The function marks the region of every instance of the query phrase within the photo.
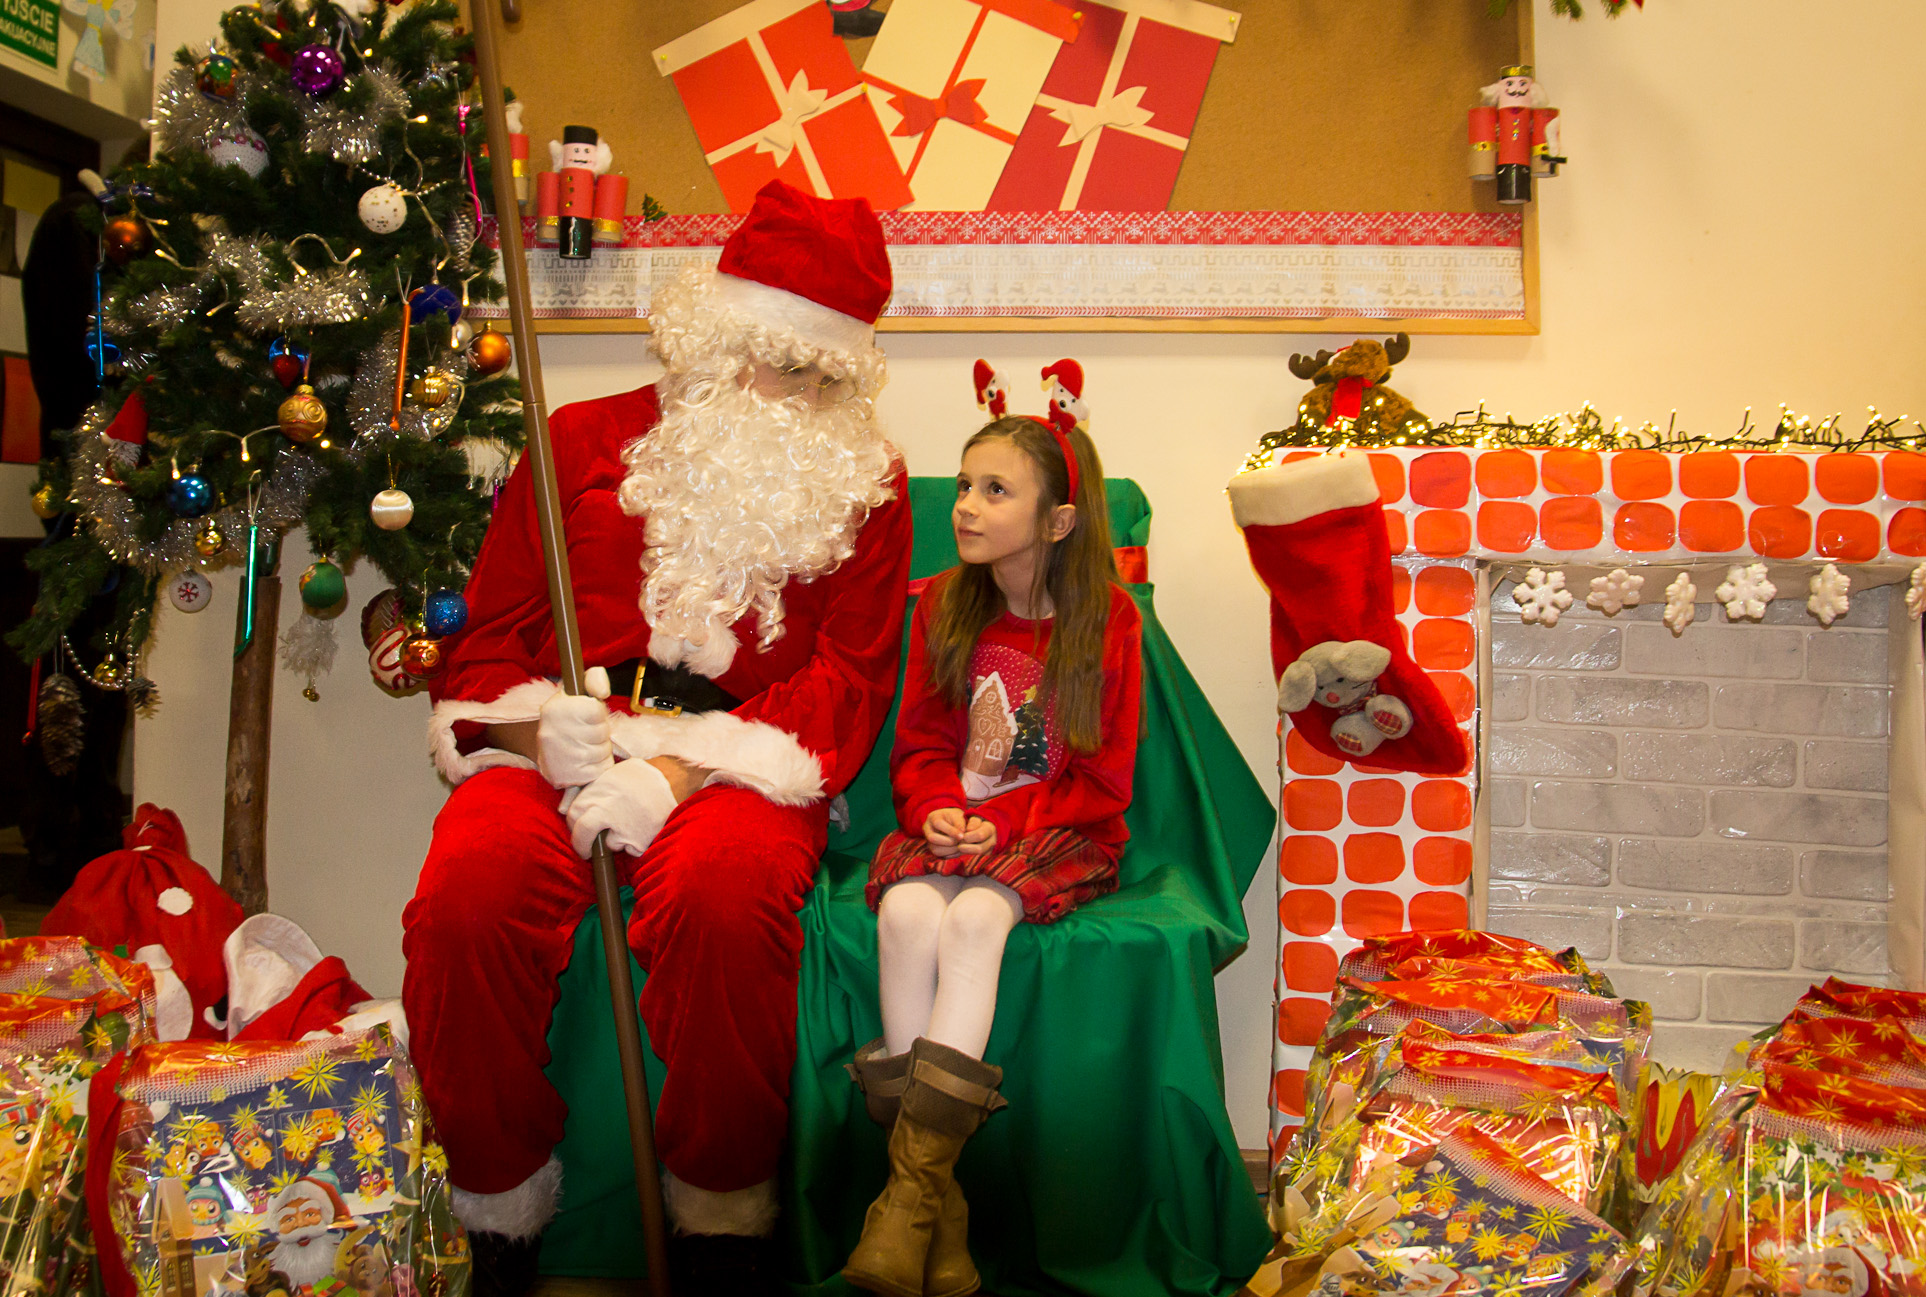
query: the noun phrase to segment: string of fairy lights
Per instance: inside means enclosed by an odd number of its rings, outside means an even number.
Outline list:
[[[1295,425],[1266,434],[1244,464],[1245,472],[1275,464],[1279,453],[1299,450],[1392,449],[1396,448],[1646,450],[1680,453],[1723,451],[1810,453],[1843,453],[1918,450],[1926,443],[1926,427],[1908,415],[1888,416],[1869,406],[1863,430],[1851,432],[1840,413],[1816,420],[1781,405],[1776,423],[1768,429],[1756,424],[1749,406],[1735,431],[1724,435],[1697,433],[1679,427],[1676,410],[1664,425],[1649,421],[1632,426],[1616,416],[1608,422],[1592,403],[1532,421],[1493,414],[1482,401],[1475,409],[1460,411],[1448,420],[1433,421],[1416,414],[1395,425],[1380,425],[1367,414],[1355,419],[1339,417],[1328,425],[1301,418]]]

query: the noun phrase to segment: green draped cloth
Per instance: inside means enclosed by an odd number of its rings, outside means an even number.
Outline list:
[[[1231,1294],[1256,1270],[1271,1240],[1226,1115],[1213,973],[1247,944],[1240,902],[1267,847],[1276,813],[1156,619],[1148,584],[1129,587],[1143,614],[1143,730],[1119,890],[1048,926],[1020,924],[1007,945],[987,1061],[1004,1067],[1008,1109],[995,1115],[966,1148],[956,1172],[971,1206],[971,1245],[989,1294],[1115,1297]],[[858,1046],[880,1035],[874,917],[862,898],[870,855],[894,823],[886,765],[894,718],[847,798],[851,823],[832,840],[800,916],[805,934],[789,1145],[780,1175],[782,1251],[795,1294],[852,1293],[837,1275],[886,1176],[885,1135],[868,1121],[843,1067]],[[543,1242],[543,1272],[633,1278],[645,1270],[599,929],[592,915],[582,923],[550,1032],[550,1076],[571,1109],[559,1156],[565,1167],[561,1210]],[[920,478],[910,482],[917,536],[912,576],[928,576],[957,562],[947,517],[953,480]],[[1144,545],[1151,511],[1134,481],[1108,480],[1115,544]],[[651,1087],[661,1085],[661,1063],[650,1055]]]

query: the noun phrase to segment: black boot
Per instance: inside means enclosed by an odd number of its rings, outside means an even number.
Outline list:
[[[668,1241],[671,1285],[678,1297],[778,1297],[788,1291],[779,1276],[773,1240],[769,1238],[726,1234],[673,1235]]]
[[[541,1236],[519,1239],[488,1231],[472,1231],[468,1235],[472,1261],[473,1297],[527,1297],[537,1283]]]

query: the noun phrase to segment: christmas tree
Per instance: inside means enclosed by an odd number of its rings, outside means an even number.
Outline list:
[[[303,580],[303,602],[323,610],[345,594],[337,565],[365,555],[399,589],[401,609],[414,631],[459,623],[459,604],[429,596],[459,590],[487,525],[489,505],[467,451],[481,443],[511,454],[521,439],[518,395],[504,339],[459,319],[467,302],[500,297],[492,250],[476,242],[481,194],[488,186],[474,76],[453,3],[268,2],[226,12],[221,49],[182,49],[161,83],[154,126],[157,160],[116,173],[101,198],[102,302],[92,347],[103,375],[102,396],[42,468],[37,505],[60,516],[54,539],[30,560],[42,583],[32,616],[7,638],[29,660],[51,650],[91,600],[118,580],[115,617],[80,652],[97,657],[101,679],[134,680],[158,594],[201,565],[232,561],[264,574],[285,531],[304,525],[314,552],[327,556]]]
[[[6,639],[29,661],[63,646],[93,683],[152,700],[139,664],[160,592],[190,611],[208,598],[201,566],[232,562],[245,570],[235,657],[222,882],[250,912],[264,907],[265,787],[281,537],[301,526],[319,559],[300,581],[304,615],[285,644],[290,664],[312,676],[333,658],[332,621],[346,597],[342,566],[365,556],[396,588],[371,622],[383,686],[405,690],[439,670],[439,637],[457,632],[467,615],[459,593],[490,518],[483,462],[502,469],[521,442],[520,398],[504,338],[461,319],[469,302],[500,297],[493,251],[476,241],[488,176],[468,37],[457,30],[455,4],[265,0],[226,11],[218,48],[181,50],[160,84],[153,130],[157,159],[111,175],[91,218],[101,237],[100,298],[90,345],[102,393],[41,469],[35,508],[55,521],[51,538],[29,561],[41,580],[35,609]],[[108,591],[114,613],[78,645],[66,633]],[[73,681],[55,674],[48,697],[71,695]]]
[[[1014,714],[1017,728],[1006,770],[1006,780],[1014,777],[1015,771],[1028,774],[1040,780],[1048,776],[1048,741],[1044,721],[1044,709],[1033,688]]]

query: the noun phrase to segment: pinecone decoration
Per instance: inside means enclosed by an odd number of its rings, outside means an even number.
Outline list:
[[[64,673],[54,673],[43,682],[38,699],[38,731],[43,760],[49,772],[58,777],[70,776],[75,769],[84,744],[84,714],[79,688],[73,679]]]

